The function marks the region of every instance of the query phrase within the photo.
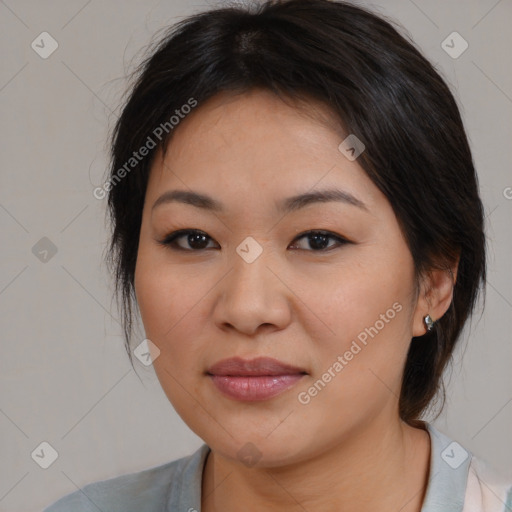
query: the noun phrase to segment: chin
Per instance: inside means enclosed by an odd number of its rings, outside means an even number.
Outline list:
[[[303,439],[295,439],[293,434],[284,431],[279,437],[275,431],[266,437],[256,433],[252,434],[248,426],[244,436],[231,436],[224,432],[222,438],[212,435],[200,436],[211,449],[222,457],[242,464],[250,468],[266,468],[281,467],[294,464],[313,456],[311,449],[314,446]]]

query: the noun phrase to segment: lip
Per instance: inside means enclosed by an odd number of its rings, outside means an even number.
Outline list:
[[[207,373],[212,375],[231,376],[271,376],[282,375],[305,374],[306,372],[304,369],[284,363],[276,359],[265,357],[260,357],[250,360],[246,360],[239,357],[235,357],[219,361],[207,369]]]
[[[245,360],[241,358],[233,358],[222,360],[214,364],[207,370],[207,374],[219,391],[229,398],[242,401],[260,401],[269,399],[280,394],[293,386],[307,374],[303,369],[284,363],[272,358],[261,357],[250,360]]]

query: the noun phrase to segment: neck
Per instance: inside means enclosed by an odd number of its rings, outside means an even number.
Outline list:
[[[249,511],[267,511],[342,510],[346,512],[387,511],[420,512],[429,476],[430,450],[429,434],[424,430],[412,427],[399,420],[390,423],[388,417],[386,422],[373,421],[371,425],[361,428],[340,443],[319,454],[314,458],[297,464],[270,468],[248,468],[237,462],[211,451],[208,457],[203,474],[202,507],[203,512],[229,512],[242,509]]]

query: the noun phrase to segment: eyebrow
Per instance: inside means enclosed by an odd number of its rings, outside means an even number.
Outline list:
[[[367,211],[368,209],[364,202],[354,196],[349,192],[337,189],[325,189],[317,191],[305,193],[290,197],[283,200],[278,203],[277,208],[280,213],[288,213],[305,207],[314,203],[335,202],[340,202],[355,206]],[[179,190],[172,190],[164,193],[153,203],[152,210],[155,210],[159,206],[175,202],[191,205],[195,207],[210,211],[222,213],[224,210],[222,203],[207,195],[191,191]]]

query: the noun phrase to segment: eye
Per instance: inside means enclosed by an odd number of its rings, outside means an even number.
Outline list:
[[[197,252],[214,247],[208,247],[208,240],[213,241],[205,232],[194,229],[183,229],[171,233],[162,240],[158,241],[158,243],[171,249],[192,252]],[[294,242],[303,239],[308,239],[309,248],[314,252],[325,252],[351,242],[336,234],[326,231],[320,231],[307,231],[295,238]],[[290,248],[304,250],[296,244],[289,246]],[[334,244],[329,245],[329,240],[333,240]],[[178,243],[183,240],[183,243]]]
[[[349,241],[340,236],[330,232],[326,231],[308,231],[298,236],[295,240],[300,240],[305,238],[309,241],[309,245],[313,250],[313,252],[325,252],[333,249],[339,246],[350,243]],[[329,239],[336,241],[333,245],[328,245]],[[296,246],[291,246],[292,248],[296,248]]]
[[[162,240],[159,243],[174,250],[179,250],[192,252],[196,252],[202,250],[207,249],[207,241],[212,239],[205,233],[199,230],[191,229],[182,229],[169,234]],[[177,242],[182,239],[184,239],[189,248],[182,246]]]

